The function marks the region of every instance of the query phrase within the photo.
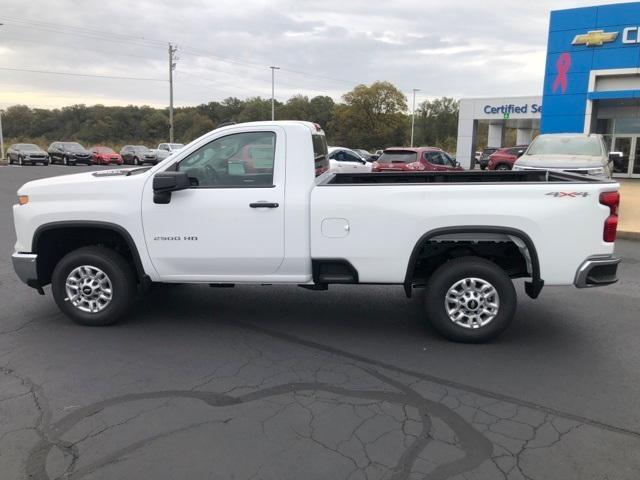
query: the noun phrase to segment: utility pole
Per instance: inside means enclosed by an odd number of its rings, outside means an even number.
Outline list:
[[[0,109],[0,160],[3,160],[5,155],[4,148],[3,134],[2,123],[2,115],[4,112],[4,110]]]
[[[177,50],[177,46],[174,47],[170,42],[168,48],[169,58],[169,92],[170,96],[169,111],[169,125],[170,123],[169,139],[170,143],[174,143],[174,135],[173,112],[173,71],[177,65],[174,61],[174,56]]]
[[[421,90],[414,88],[413,91],[412,113],[411,131],[411,135],[410,146],[413,147],[414,141],[414,136],[415,116],[415,106],[416,92]]]
[[[274,121],[275,119],[275,70],[279,70],[280,68],[281,67],[273,66],[269,66],[272,71],[272,87],[271,108],[271,120]]]

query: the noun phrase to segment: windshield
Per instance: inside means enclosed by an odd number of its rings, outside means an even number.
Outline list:
[[[412,163],[417,161],[417,153],[413,151],[386,151],[379,157],[378,162],[381,163]]]
[[[95,150],[96,152],[108,154],[115,153],[111,148],[107,147],[99,147],[95,148]]]
[[[65,148],[71,151],[85,150],[84,149],[84,148],[81,144],[74,142],[67,142],[63,144]]]
[[[149,151],[148,147],[144,146],[136,146],[132,149],[137,152],[147,152]]]
[[[16,144],[14,148],[21,150],[28,151],[39,151],[40,149],[37,145],[33,144]]]
[[[602,150],[601,143],[598,137],[578,136],[537,136],[526,153],[528,155],[563,155],[586,156],[602,156]]]

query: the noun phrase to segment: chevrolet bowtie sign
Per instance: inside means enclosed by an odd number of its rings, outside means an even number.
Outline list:
[[[601,46],[605,43],[612,42],[617,38],[619,32],[606,32],[603,30],[594,30],[584,34],[576,35],[572,43],[574,45],[597,46]]]
[[[603,30],[593,30],[583,34],[579,34],[575,36],[572,42],[572,45],[580,46],[583,45],[589,47],[603,46],[606,43],[614,42],[618,37],[619,33],[618,31],[606,32]],[[625,27],[622,32],[622,44],[640,44],[640,27]]]

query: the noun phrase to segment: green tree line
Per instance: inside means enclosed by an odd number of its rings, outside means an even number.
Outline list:
[[[110,106],[100,105],[88,106],[80,104],[58,109],[31,108],[25,105],[17,105],[7,108],[3,116],[4,133],[7,143],[20,142],[37,143],[46,148],[51,141],[77,141],[89,146],[100,144],[118,149],[125,144],[142,144],[151,146],[168,141],[169,120],[168,109],[160,109],[147,106]],[[342,96],[342,102],[335,103],[332,97],[295,95],[284,102],[275,102],[276,120],[307,120],[320,124],[326,132],[329,144],[371,150],[394,146],[409,145],[411,120],[405,95],[390,82],[376,82],[370,85],[359,85]],[[187,143],[225,122],[239,122],[271,120],[271,99],[259,97],[243,99],[230,97],[223,100],[174,109],[174,139],[178,142]],[[416,108],[414,144],[437,146],[450,151],[455,149],[458,113],[458,103],[453,98],[442,98],[423,102]]]

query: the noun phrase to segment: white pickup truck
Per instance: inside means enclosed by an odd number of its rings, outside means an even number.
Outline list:
[[[19,202],[13,208],[17,238],[12,262],[20,279],[40,292],[49,283],[58,307],[76,322],[88,325],[109,325],[125,314],[139,291],[156,282],[208,284],[225,288],[238,284],[291,284],[314,290],[326,290],[330,284],[401,284],[409,297],[416,288],[425,287],[425,316],[441,334],[455,341],[480,342],[493,338],[507,327],[516,311],[516,293],[511,279],[525,277],[525,292],[534,299],[545,285],[574,285],[580,288],[615,283],[619,259],[613,255],[617,221],[618,183],[573,174],[540,171],[502,172],[425,172],[336,174],[329,172],[325,136],[319,126],[308,122],[286,121],[239,124],[220,128],[199,138],[163,162],[151,167],[90,172],[28,182],[18,190]]]

